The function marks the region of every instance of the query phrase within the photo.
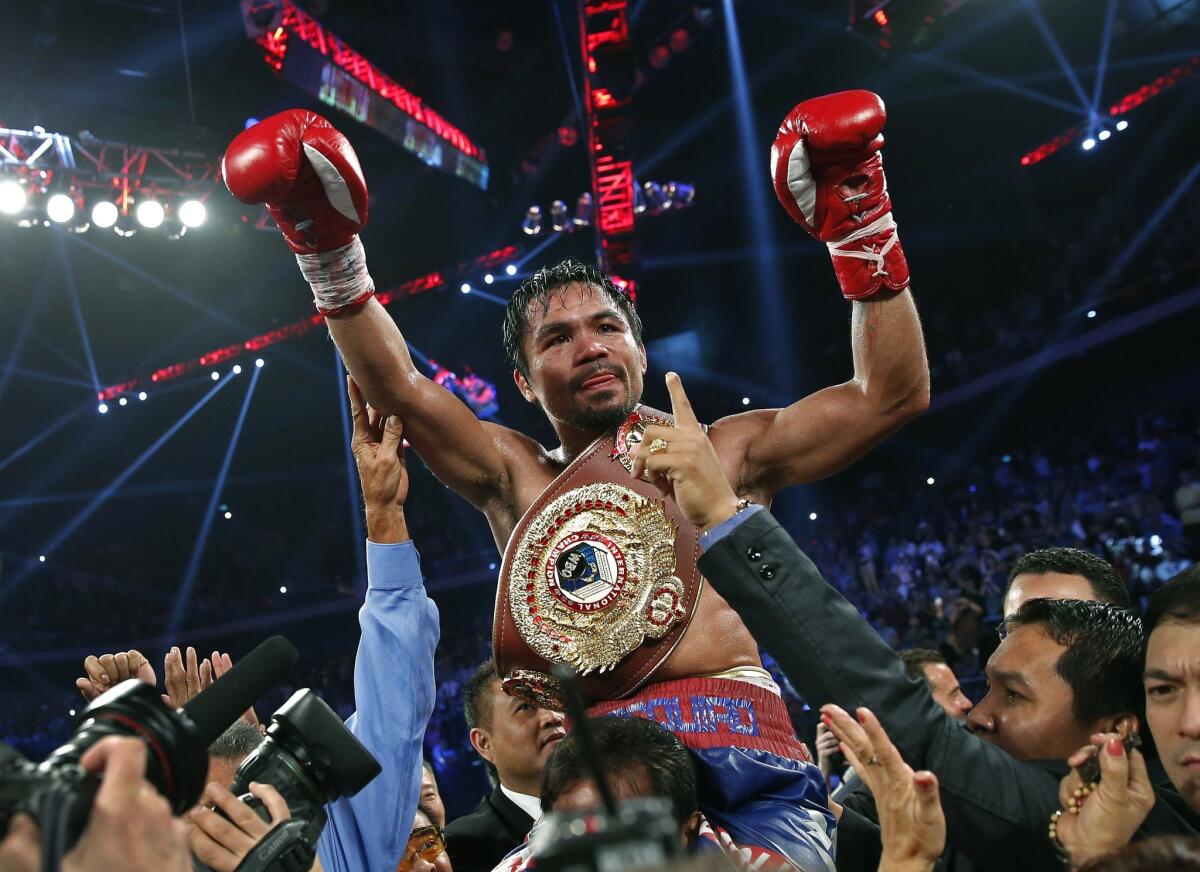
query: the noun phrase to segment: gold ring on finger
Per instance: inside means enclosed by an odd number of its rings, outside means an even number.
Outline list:
[[[648,452],[651,454],[655,454],[667,451],[669,444],[664,438],[656,438],[648,445]]]

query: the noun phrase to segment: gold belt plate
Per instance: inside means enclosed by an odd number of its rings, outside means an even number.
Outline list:
[[[508,579],[509,604],[518,633],[535,654],[550,662],[570,664],[581,676],[610,670],[647,639],[658,640],[685,617],[683,582],[676,576],[675,527],[660,501],[647,499],[626,486],[602,482],[579,486],[550,501],[529,523],[515,553]]]

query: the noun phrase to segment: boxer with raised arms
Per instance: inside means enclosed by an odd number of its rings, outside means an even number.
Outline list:
[[[221,166],[227,186],[242,202],[266,204],[297,259],[348,369],[374,409],[403,418],[407,439],[437,477],[484,513],[504,558],[497,598],[495,649],[506,689],[552,705],[556,695],[548,664],[566,661],[580,672],[593,709],[652,717],[675,731],[690,749],[719,769],[732,751],[794,766],[798,787],[788,801],[805,810],[787,835],[768,821],[737,818],[736,809],[704,809],[713,821],[728,821],[738,845],[755,844],[804,868],[827,868],[829,819],[821,820],[820,778],[795,739],[775,687],[761,667],[755,642],[733,611],[700,577],[694,565],[702,534],[652,482],[633,477],[634,448],[644,427],[670,425],[670,416],[639,405],[647,363],[640,318],[628,297],[596,269],[569,262],[534,274],[515,292],[506,312],[504,337],[520,393],[545,412],[561,444],[550,449],[518,431],[478,420],[458,398],[423,375],[414,364],[398,326],[376,299],[358,233],[367,221],[367,187],[356,157],[345,137],[314,112],[295,110],[275,115],[241,133],[229,147]],[[843,295],[851,302],[853,377],[781,408],[753,410],[717,420],[706,430],[726,475],[744,502],[766,504],[782,488],[827,477],[849,465],[928,407],[929,376],[921,331],[882,167],[884,103],[871,92],[849,91],[801,102],[786,116],[771,151],[774,190],[790,217],[829,248]],[[751,784],[725,791],[725,805],[749,806],[756,793]]]

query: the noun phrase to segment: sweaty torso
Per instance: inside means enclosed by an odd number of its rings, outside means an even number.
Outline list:
[[[704,580],[697,608],[680,642],[655,675],[658,681],[712,674],[739,666],[761,666],[757,644],[734,610]],[[502,555],[519,520],[567,464],[555,458],[533,439],[510,431],[499,438],[509,474],[506,498],[498,497],[482,509],[489,522],[498,549]],[[763,495],[739,489],[736,477],[741,458],[725,458],[718,447],[718,455],[728,477],[741,495],[761,503]]]

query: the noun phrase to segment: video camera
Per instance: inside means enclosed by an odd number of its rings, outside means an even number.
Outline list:
[[[263,642],[217,682],[175,712],[165,705],[154,688],[136,679],[129,679],[99,696],[79,715],[79,725],[69,741],[37,765],[6,746],[0,754],[0,838],[7,832],[12,817],[24,811],[37,821],[41,833],[43,868],[55,870],[86,827],[101,777],[84,772],[78,761],[89,748],[107,736],[140,737],[148,746],[145,778],[169,801],[173,814],[183,814],[195,804],[203,791],[208,765],[207,747],[253,702],[287,673],[299,656],[295,648],[281,635]]]

